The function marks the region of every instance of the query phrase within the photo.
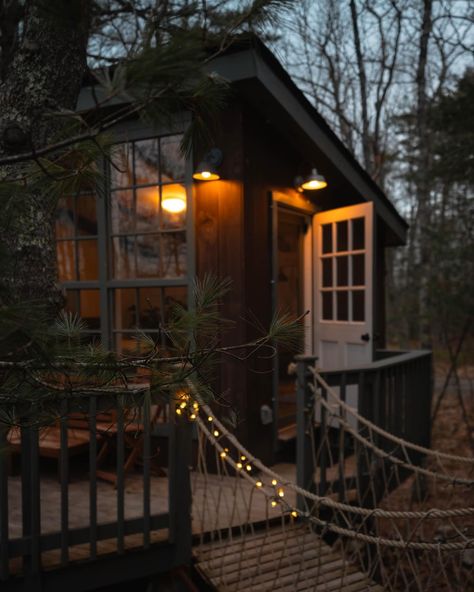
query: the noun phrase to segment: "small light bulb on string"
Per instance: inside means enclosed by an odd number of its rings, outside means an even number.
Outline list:
[[[291,516],[294,518],[297,518],[298,516],[298,512],[294,510],[291,512]]]
[[[213,420],[212,416],[208,416],[208,422],[212,422]]]
[[[220,434],[218,430],[214,430],[213,433],[214,437],[217,437],[215,438],[219,437]]]
[[[223,450],[220,454],[220,457],[223,459],[225,459],[227,455],[228,454],[224,451]]]
[[[199,406],[197,402],[194,402],[193,404],[193,408],[196,410],[200,409],[199,408]]]
[[[245,455],[241,455],[240,459],[243,461],[247,460],[246,459],[246,456]]]
[[[271,483],[273,485],[271,486],[276,486],[277,484],[277,480],[275,479],[273,479]]]
[[[284,497],[284,492],[283,488],[279,488],[278,491],[278,496],[280,497]]]
[[[258,480],[255,485],[256,485],[257,488],[261,488],[263,485],[262,481]]]
[[[183,409],[187,406],[187,404],[184,400],[180,405],[180,408]]]
[[[274,509],[277,505],[277,501],[276,500],[272,500],[271,503],[271,505]]]
[[[178,415],[182,415],[182,411],[179,407],[177,410],[176,408],[176,414]]]
[[[190,413],[190,418],[191,420],[195,420],[196,418],[196,414],[192,413],[191,415]]]
[[[246,469],[249,473],[252,469],[251,465],[247,464],[246,467]]]
[[[237,464],[236,462],[236,467],[240,470],[241,470],[243,466],[242,463],[238,462]]]
[[[229,448],[225,447],[224,450],[226,453],[229,453]]]

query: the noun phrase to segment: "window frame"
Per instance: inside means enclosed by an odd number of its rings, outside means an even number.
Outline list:
[[[92,335],[99,335],[104,346],[111,349],[115,348],[114,337],[116,333],[124,333],[123,329],[119,331],[113,329],[113,298],[115,289],[183,287],[187,288],[187,304],[190,309],[193,305],[190,287],[195,276],[196,260],[192,167],[192,158],[186,157],[183,184],[185,186],[187,205],[184,229],[186,246],[186,274],[179,278],[139,278],[117,279],[112,277],[112,251],[110,243],[111,232],[108,203],[110,203],[111,190],[110,168],[103,158],[98,164],[103,174],[98,183],[96,194],[98,273],[98,280],[69,280],[60,282],[61,288],[68,291],[95,289],[99,289],[99,310],[100,330],[87,331]],[[182,114],[175,117],[167,127],[150,127],[138,121],[124,123],[113,130],[113,144],[185,133],[190,119],[189,115]],[[80,298],[78,293],[75,298]]]

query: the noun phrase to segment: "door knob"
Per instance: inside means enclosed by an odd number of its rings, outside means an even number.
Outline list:
[[[368,342],[370,339],[370,337],[369,333],[366,333],[361,335],[361,340],[362,340],[366,342]]]

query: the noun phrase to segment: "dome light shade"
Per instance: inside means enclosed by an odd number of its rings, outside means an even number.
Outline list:
[[[218,148],[213,148],[205,155],[203,159],[196,168],[193,174],[194,179],[202,181],[211,181],[221,179],[217,169],[222,162],[222,151]]]
[[[312,191],[322,189],[328,185],[326,180],[324,176],[318,173],[317,169],[313,168],[308,176],[303,178],[299,178],[297,184],[300,191],[304,190],[308,190]]]
[[[207,166],[205,170],[201,170],[200,171],[199,166],[193,174],[193,178],[197,180],[206,181],[216,180],[220,179],[220,178],[219,174],[215,171],[210,170],[210,166]]]

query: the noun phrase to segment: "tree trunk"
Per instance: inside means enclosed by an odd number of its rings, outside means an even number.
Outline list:
[[[20,44],[7,69],[4,80],[0,87],[0,157],[37,150],[48,145],[55,138],[68,119],[57,115],[62,111],[75,109],[86,67],[86,52],[89,30],[90,0],[30,0],[26,6],[23,34]],[[2,230],[3,239],[13,263],[3,276],[10,302],[43,299],[58,303],[56,284],[57,279],[54,234],[54,209],[44,190],[53,181],[45,176],[43,188],[32,189],[31,180],[27,176],[31,169],[31,163],[0,168],[0,182],[5,180],[20,183],[25,189],[17,196],[16,221]]]

